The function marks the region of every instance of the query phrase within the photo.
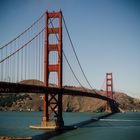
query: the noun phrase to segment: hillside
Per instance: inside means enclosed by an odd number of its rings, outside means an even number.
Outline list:
[[[43,95],[39,94],[35,94],[31,93],[27,94],[24,93],[20,94],[0,94],[0,111],[42,111],[43,109]],[[106,102],[98,99],[95,99],[87,97],[78,97],[66,95],[64,96],[63,97],[63,111],[82,112],[98,112],[103,111],[106,104]],[[136,99],[131,97],[126,94],[118,92],[115,92],[114,94],[114,98],[118,103],[120,108],[125,111],[140,111],[140,99]],[[22,81],[19,83],[24,83],[29,84],[33,83],[36,84],[40,84],[42,85],[44,83],[34,80],[25,80],[27,81]],[[96,90],[98,93],[104,95],[105,92]],[[81,88],[75,87],[66,87],[69,88],[75,89],[79,89]]]

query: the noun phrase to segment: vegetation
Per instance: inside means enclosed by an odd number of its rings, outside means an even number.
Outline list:
[[[10,107],[12,106],[13,102],[16,102],[18,100],[23,100],[27,98],[29,98],[31,101],[31,97],[27,94],[22,94],[24,95],[18,94],[20,95],[14,94],[0,94],[0,106],[5,107],[5,106]]]

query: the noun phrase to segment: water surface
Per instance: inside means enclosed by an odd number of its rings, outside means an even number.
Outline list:
[[[29,128],[30,125],[40,125],[42,120],[43,114],[43,112],[0,112],[0,135],[3,136],[32,136],[44,133],[47,131],[43,130],[38,130]],[[64,119],[65,125],[70,125],[81,122],[82,121],[90,119],[92,117],[96,117],[102,115],[99,113],[63,113],[63,117]]]
[[[89,140],[140,140],[140,113],[118,113],[106,118],[107,119],[101,119],[101,120],[84,126],[73,131],[70,131],[59,136],[52,138],[51,140]]]
[[[58,136],[51,138],[51,140],[86,140],[84,139],[91,140],[140,140],[140,113],[118,113],[101,120],[100,121],[94,122],[79,128],[75,130],[69,131]],[[40,124],[42,120],[43,112],[0,112],[0,135],[7,136],[33,136],[45,133],[47,131],[30,129],[28,125]],[[77,123],[91,118],[95,118],[101,115],[103,115],[99,113],[63,113],[64,121],[65,121],[65,125],[69,125]]]

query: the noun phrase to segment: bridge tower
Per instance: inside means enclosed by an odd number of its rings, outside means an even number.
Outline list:
[[[113,99],[113,80],[112,73],[106,73],[106,96],[109,98]],[[106,111],[109,111],[110,110],[110,106],[107,102]]]
[[[54,73],[54,72],[57,73],[57,86],[58,88],[62,88],[62,13],[61,11],[57,12],[48,12],[47,10],[46,14],[45,29],[45,33],[44,52],[44,86],[49,87],[50,85],[49,80],[50,82],[50,76],[49,76],[51,72]],[[64,123],[62,115],[62,93],[58,92],[60,93],[54,94],[45,93],[44,100],[44,114],[42,123],[42,127],[63,127]],[[58,57],[57,58],[57,64],[50,64],[50,60],[51,61],[49,56],[50,52],[56,52]],[[51,43],[49,35],[55,35],[57,39],[57,43],[53,44]],[[52,23],[54,19],[55,21],[59,22],[54,24],[58,26],[56,27],[54,27]],[[51,118],[53,115],[53,119]]]
[[[113,99],[113,80],[112,73],[106,73],[106,93],[107,97]]]

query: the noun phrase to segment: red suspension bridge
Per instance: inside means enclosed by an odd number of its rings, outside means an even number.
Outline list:
[[[64,123],[62,113],[62,96],[65,95],[82,96],[96,98],[107,101],[108,102],[108,106],[112,112],[118,112],[118,108],[116,103],[113,99],[113,86],[112,73],[107,73],[106,78],[106,89],[107,97],[96,93],[96,92],[92,87],[85,74],[78,58],[65,21],[64,17],[61,11],[57,12],[46,12],[36,21],[28,28],[18,36],[0,48],[0,93],[40,93],[44,94],[44,114],[42,122],[42,127],[50,127],[52,124],[52,113],[53,115],[54,125],[59,128],[64,126]],[[83,86],[82,81],[78,77],[73,68],[64,50],[63,44],[64,40],[62,28],[64,26],[68,38],[80,70],[85,81],[90,88],[89,90]],[[66,83],[68,80],[70,85],[72,81],[71,74],[74,78],[74,79],[83,90],[73,90],[65,87]],[[37,84],[26,84],[22,81],[30,80],[34,81],[32,79],[36,80]],[[65,63],[69,69],[67,74],[65,74],[66,68]],[[43,86],[41,83],[42,80]]]

